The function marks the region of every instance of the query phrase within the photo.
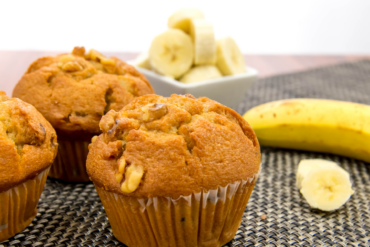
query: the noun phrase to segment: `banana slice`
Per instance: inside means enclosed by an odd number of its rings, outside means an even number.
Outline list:
[[[303,186],[301,185],[303,180],[307,175],[310,172],[316,169],[329,168],[340,168],[336,163],[331,161],[320,159],[303,159],[305,160],[301,160],[298,166],[298,168],[296,178],[296,184],[299,190]]]
[[[222,77],[222,75],[219,71],[216,66],[212,65],[204,65],[200,66],[197,66],[190,69],[180,80],[181,82],[185,83],[189,83],[203,81],[216,78]]]
[[[351,187],[349,173],[333,162],[322,160],[303,160],[299,165],[297,174],[297,185],[298,183],[299,176],[303,178],[300,183],[300,191],[309,204],[313,208],[317,208],[324,211],[332,211],[337,209],[346,203],[354,192]]]
[[[230,37],[224,37],[226,38],[219,39],[217,42],[217,65],[219,69],[223,75],[230,75],[242,73],[246,72],[244,58],[239,48],[234,40]]]
[[[135,65],[142,68],[149,69],[147,70],[152,70],[151,64],[150,63],[149,56],[148,52],[146,52],[141,54],[135,59],[134,64]]]
[[[190,21],[193,19],[204,19],[204,14],[199,9],[191,8],[185,8],[177,11],[170,16],[168,20],[168,26],[169,28],[173,28],[180,29],[187,33],[189,33],[190,29]]]
[[[192,64],[194,55],[193,54],[193,45],[190,36],[178,29],[170,29],[157,36],[156,36],[152,42],[149,52],[149,58],[151,66],[155,71],[159,73],[170,77],[177,78],[181,77],[183,74],[189,70]]]
[[[192,38],[194,45],[194,65],[216,64],[216,42],[213,27],[211,23],[203,19],[192,19],[190,26],[190,34]]]

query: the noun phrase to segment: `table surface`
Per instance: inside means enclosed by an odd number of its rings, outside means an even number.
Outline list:
[[[370,59],[370,55],[339,55],[335,56],[321,55],[245,55],[246,64],[258,70],[260,77],[270,76],[280,74],[290,73],[318,67],[336,64],[346,62],[352,62],[364,59]],[[0,90],[6,91],[7,95],[11,95],[14,86],[33,61],[40,57],[58,54],[62,52],[30,51],[0,51]],[[135,53],[109,52],[105,56],[116,56],[124,61],[128,61],[133,59],[139,54]]]

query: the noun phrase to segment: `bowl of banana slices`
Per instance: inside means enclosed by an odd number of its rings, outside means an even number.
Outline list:
[[[164,96],[169,96],[172,94],[191,94],[197,97],[204,96],[219,102],[233,109],[237,107],[246,92],[252,85],[256,81],[258,73],[255,69],[246,66],[244,58],[236,42],[230,37],[226,37],[216,40],[213,27],[211,23],[205,20],[204,15],[199,9],[181,9],[172,14],[168,20],[168,29],[154,38],[148,52],[141,54],[136,60],[131,62],[142,73],[147,77],[157,94]]]

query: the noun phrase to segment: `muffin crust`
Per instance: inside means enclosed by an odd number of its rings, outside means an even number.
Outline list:
[[[103,133],[98,137],[93,139],[87,161],[87,171],[91,179],[96,185],[108,191],[139,198],[162,196],[169,196],[175,198],[204,190],[214,189],[220,186],[225,186],[236,181],[245,180],[258,174],[260,162],[260,149],[255,133],[245,120],[234,111],[216,102],[204,97],[196,99],[191,95],[173,95],[168,98],[155,95],[145,95],[134,100],[123,108],[120,112],[110,111],[100,120],[100,127]],[[138,186],[132,193],[124,193],[121,186],[125,180],[125,175],[120,181],[119,170],[123,159],[126,165],[125,172],[131,166],[141,167],[144,171]]]
[[[4,92],[0,91],[0,192],[5,191],[27,180],[35,177],[46,168],[51,165],[57,153],[58,146],[56,133],[48,121],[32,106],[18,99],[14,98],[9,99]]]
[[[90,50],[86,55],[84,47],[75,47],[71,54],[61,54],[54,57],[44,57],[39,59],[32,63],[25,74],[20,80],[14,89],[13,96],[21,99],[35,106],[52,125],[58,132],[77,135],[82,133],[100,133],[98,124],[102,116],[111,109],[119,110],[137,96],[154,93],[154,91],[146,78],[133,67],[115,57],[107,58],[95,50]]]

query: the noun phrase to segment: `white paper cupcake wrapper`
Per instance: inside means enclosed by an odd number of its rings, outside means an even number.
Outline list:
[[[32,221],[35,217],[37,212],[37,206],[40,196],[42,192],[49,172],[50,167],[48,167],[37,176],[33,179],[28,180],[6,191],[0,193],[0,242],[1,242],[11,237],[25,229]]]
[[[55,178],[60,179],[66,181],[81,182],[85,182],[90,181],[86,169],[86,161],[88,153],[88,146],[91,142],[81,141],[76,141],[58,140],[59,148],[57,156],[50,170],[49,176]]]
[[[103,204],[112,228],[114,236],[123,243],[129,246],[212,246],[220,246],[228,242],[234,237],[241,222],[243,213],[259,174],[244,181],[239,181],[217,189],[192,194],[188,196],[182,196],[176,199],[168,197],[157,197],[145,199],[138,199],[107,191],[102,188],[95,186]]]

